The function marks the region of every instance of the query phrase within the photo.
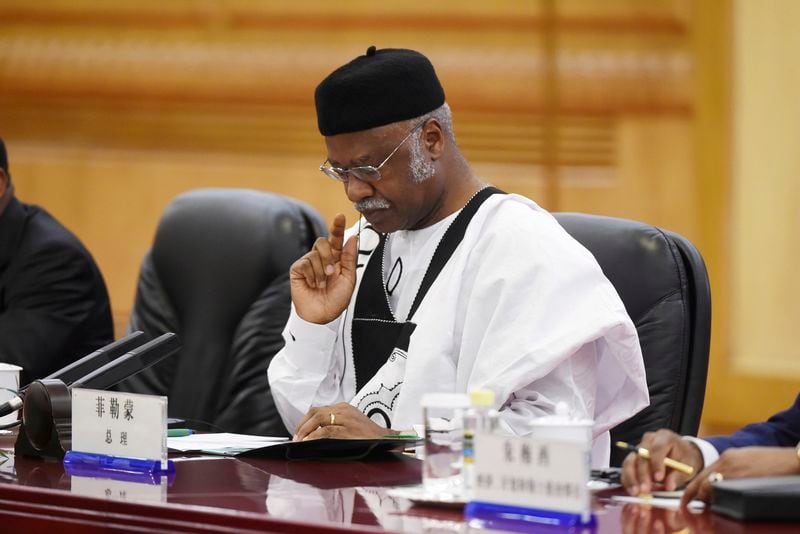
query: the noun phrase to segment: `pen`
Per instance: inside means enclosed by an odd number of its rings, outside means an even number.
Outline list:
[[[688,475],[693,475],[695,471],[693,467],[668,457],[664,459],[664,465]],[[617,441],[616,446],[623,449],[637,453],[642,458],[650,460],[650,451],[644,448],[635,446],[622,441]]]
[[[395,435],[384,435],[383,438],[386,439],[419,439],[419,436],[415,434],[397,434]]]
[[[191,435],[195,432],[192,429],[180,428],[167,429],[167,437],[183,437]]]

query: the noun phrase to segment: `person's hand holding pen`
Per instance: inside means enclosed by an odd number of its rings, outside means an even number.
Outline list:
[[[335,319],[346,309],[355,287],[356,277],[357,235],[353,236],[344,244],[344,237],[346,220],[344,214],[337,214],[330,228],[330,235],[326,238],[322,237],[317,239],[311,251],[304,255],[290,267],[291,296],[298,316],[308,322],[320,324],[325,324]]]
[[[653,490],[653,482],[662,483],[665,491],[671,491],[687,482],[693,476],[676,469],[669,469],[664,462],[667,457],[692,467],[695,474],[703,469],[703,458],[699,449],[691,442],[683,439],[680,435],[665,429],[654,432],[646,432],[638,446],[649,451],[649,460],[634,452],[630,453],[623,462],[621,480],[622,484],[631,495],[648,494]]]

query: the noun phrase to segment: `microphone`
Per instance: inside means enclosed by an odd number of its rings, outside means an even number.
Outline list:
[[[73,382],[69,388],[84,388],[105,390],[121,381],[146,369],[178,351],[182,347],[177,335],[173,333],[165,333],[157,338],[134,349],[122,356],[93,371],[87,375]]]
[[[14,450],[19,454],[61,459],[71,447],[71,389],[78,388],[107,389],[124,379],[146,369],[178,351],[182,347],[175,333],[166,333],[155,339],[132,349],[123,355],[91,371],[84,376],[76,379],[68,386],[60,379],[48,379],[36,380],[30,384],[25,395],[22,424]]]
[[[62,381],[68,386],[79,378],[107,364],[145,342],[147,336],[141,331],[136,331],[95,351],[45,377],[44,379],[57,379]],[[20,389],[18,395],[0,405],[0,417],[11,414],[21,408],[28,385]]]
[[[44,378],[47,379],[60,379],[68,386],[81,377],[89,373],[114,360],[124,354],[145,343],[147,336],[141,331],[136,331],[121,339],[103,347],[79,360]]]

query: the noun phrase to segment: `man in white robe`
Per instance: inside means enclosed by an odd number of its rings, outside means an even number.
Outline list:
[[[528,199],[491,188],[474,175],[455,142],[449,108],[430,61],[416,51],[373,48],[328,76],[316,90],[318,122],[329,152],[322,170],[343,183],[348,197],[365,218],[346,231],[344,215],[335,217],[329,238],[323,238],[290,269],[293,306],[284,334],[286,345],[269,366],[269,382],[278,410],[296,440],[321,437],[376,437],[407,431],[421,422],[420,396],[428,392],[465,392],[483,387],[494,390],[503,430],[522,436],[529,433],[536,417],[554,414],[556,403],[565,402],[572,417],[594,419],[593,465],[607,465],[610,453],[609,430],[649,404],[644,369],[637,333],[620,299],[591,254],[567,234],[552,216]]]

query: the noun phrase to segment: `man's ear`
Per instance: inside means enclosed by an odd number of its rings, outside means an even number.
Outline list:
[[[442,128],[439,122],[435,118],[429,120],[423,127],[423,143],[430,155],[432,160],[437,160],[443,156],[445,149],[445,136]]]

